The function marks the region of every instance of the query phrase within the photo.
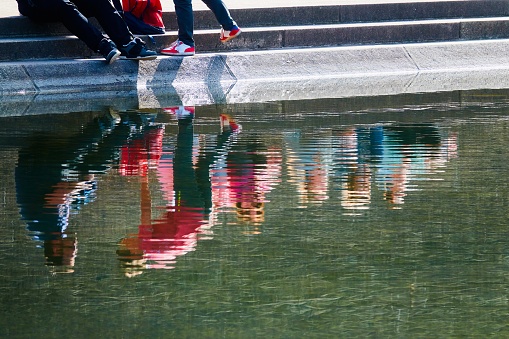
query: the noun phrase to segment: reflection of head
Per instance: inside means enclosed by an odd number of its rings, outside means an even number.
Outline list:
[[[71,273],[74,271],[73,269],[77,252],[77,243],[76,238],[72,237],[63,238],[49,239],[44,241],[44,253],[46,260],[46,265],[49,266],[55,267],[55,273]]]
[[[118,256],[118,260],[120,261],[122,270],[127,277],[133,277],[142,274],[143,270],[146,266],[146,259],[144,258],[143,251],[134,247],[129,247],[130,243],[137,240],[136,238],[129,237],[131,238],[126,238],[121,242],[120,247],[116,252]]]
[[[342,189],[342,197],[341,204],[343,208],[348,209],[368,209],[371,202],[371,190],[352,190]]]
[[[344,185],[344,189],[342,191],[342,199],[341,203],[344,208],[349,209],[368,209],[371,202],[371,172],[367,166],[360,166],[354,173],[350,173]]]
[[[237,216],[239,220],[246,221],[250,221],[256,223],[260,223],[264,221],[264,202],[240,202],[236,203]]]
[[[136,276],[141,275],[146,267],[146,260],[144,259],[124,259],[120,261],[122,270],[124,273],[126,277],[130,278]]]
[[[404,198],[406,195],[403,191],[395,190],[386,190],[384,193],[384,199],[391,203],[395,205],[400,205],[404,203]],[[400,208],[399,206],[393,206],[391,207],[395,209]]]

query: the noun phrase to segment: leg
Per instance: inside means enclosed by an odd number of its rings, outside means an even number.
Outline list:
[[[229,12],[229,11],[225,5],[222,0],[202,0],[213,13],[218,21],[221,25],[224,30],[231,31],[234,25],[236,25]]]
[[[87,16],[92,16],[96,18],[101,26],[109,37],[112,40],[119,46],[126,45],[134,38],[132,34],[129,30],[125,22],[114,6],[111,0],[74,0],[74,2],[80,11]]]
[[[94,51],[97,51],[99,44],[105,37],[99,30],[89,23],[88,19],[82,14],[74,4],[68,0],[32,0],[35,9],[33,15],[29,15],[29,17],[34,17],[35,20],[40,20],[46,17],[50,20],[62,22],[67,29],[85,43],[88,47]]]
[[[191,0],[174,0],[175,10],[177,18],[178,28],[178,39],[185,44],[190,46],[194,46],[193,31],[194,33],[194,18]]]

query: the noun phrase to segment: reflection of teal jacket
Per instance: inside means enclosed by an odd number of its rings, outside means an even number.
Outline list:
[[[28,145],[19,151],[18,163],[15,172],[17,199],[22,219],[26,221],[28,230],[35,233],[37,238],[42,240],[63,237],[62,233],[68,225],[68,218],[72,211],[93,200],[95,196],[96,182],[90,182],[84,189],[68,199],[66,203],[55,206],[46,206],[46,197],[53,192],[55,185],[67,181],[71,182],[82,181],[89,174],[105,173],[111,166],[118,156],[118,149],[132,133],[128,122],[115,125],[105,117],[100,117],[92,121],[89,125],[85,126],[79,134],[60,136],[47,133],[35,135],[28,141]]]
[[[401,172],[404,165],[405,167],[406,175],[410,178],[425,174],[427,170],[426,165],[426,160],[435,153],[439,152],[440,142],[440,136],[438,128],[431,125],[420,125],[385,127],[382,144],[383,154],[379,159],[376,166],[376,181],[381,187],[385,186],[392,176]]]

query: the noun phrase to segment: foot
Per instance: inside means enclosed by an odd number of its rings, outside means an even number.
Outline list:
[[[115,44],[110,40],[105,38],[106,39],[101,40],[98,47],[98,52],[105,58],[107,63],[111,64],[117,60],[118,60],[121,54],[121,53],[117,48]]]
[[[220,40],[223,44],[224,43],[240,35],[241,31],[239,27],[236,25],[234,25],[232,29],[228,31],[223,29],[221,29]]]
[[[230,116],[226,114],[220,114],[220,122],[221,132],[223,132],[240,133],[242,129],[242,127],[240,124],[236,123],[234,119]]]
[[[161,50],[161,54],[175,56],[191,56],[195,54],[195,48],[194,46],[190,46],[178,40],[176,40],[176,41],[166,48],[165,48]]]
[[[147,49],[144,41],[137,37],[135,39],[120,48],[121,54],[120,59],[137,60],[152,60],[157,58],[157,52]]]

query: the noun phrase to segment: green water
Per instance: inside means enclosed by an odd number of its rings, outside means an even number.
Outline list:
[[[195,117],[177,120],[172,110],[143,112],[94,112],[3,118],[0,129],[0,336],[12,338],[319,338],[393,338],[508,337],[509,298],[509,184],[509,111],[506,92],[497,91],[255,104],[195,107]]]

